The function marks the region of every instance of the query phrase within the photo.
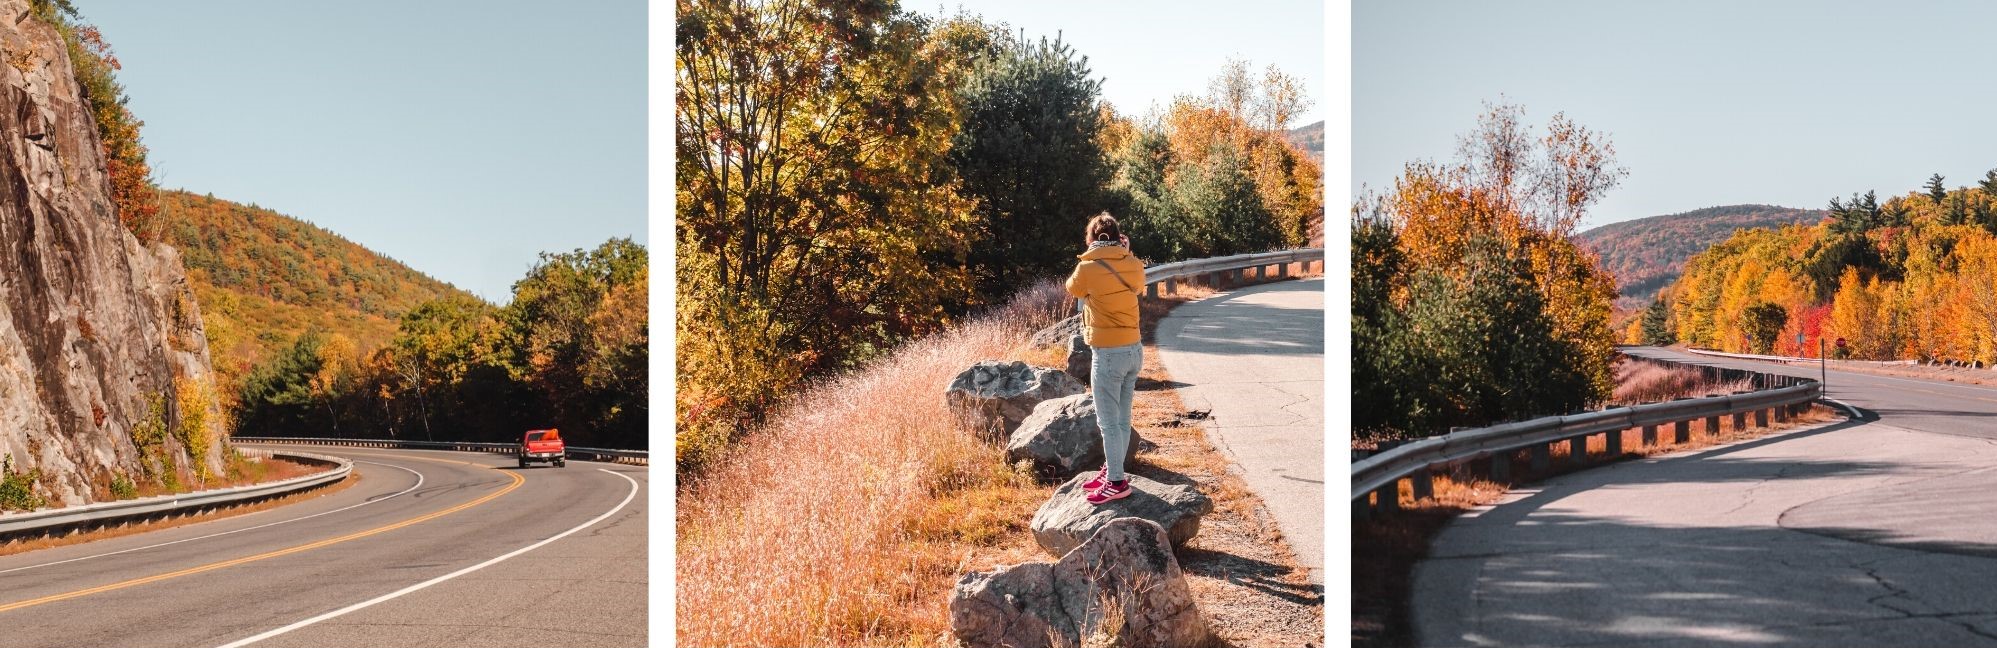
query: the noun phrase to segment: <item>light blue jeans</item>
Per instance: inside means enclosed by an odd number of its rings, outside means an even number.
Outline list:
[[[1126,479],[1123,465],[1132,434],[1132,410],[1135,385],[1142,366],[1142,342],[1124,346],[1092,349],[1090,381],[1097,419],[1102,433],[1108,481],[1120,481]]]

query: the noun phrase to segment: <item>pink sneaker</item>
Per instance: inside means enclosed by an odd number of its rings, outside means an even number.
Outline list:
[[[1094,505],[1099,505],[1129,496],[1132,490],[1127,479],[1122,481],[1108,481],[1099,489],[1088,494],[1087,501]]]
[[[1091,493],[1101,488],[1107,482],[1106,477],[1106,466],[1097,472],[1093,478],[1083,484],[1084,491]]]

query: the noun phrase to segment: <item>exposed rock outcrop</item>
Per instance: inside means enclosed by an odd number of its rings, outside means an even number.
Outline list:
[[[1135,491],[1126,497],[1099,505],[1089,503],[1082,485],[1094,476],[1092,471],[1076,476],[1061,486],[1037,512],[1030,524],[1037,543],[1055,557],[1066,554],[1121,518],[1138,518],[1154,522],[1168,531],[1171,546],[1181,546],[1197,535],[1202,517],[1213,510],[1212,500],[1191,485],[1169,485],[1135,475],[1127,475]]]
[[[117,474],[138,478],[151,471],[220,468],[224,442],[201,317],[176,251],[164,245],[143,245],[119,224],[95,127],[71,68],[64,43],[54,28],[32,15],[27,0],[0,0],[0,39],[7,65],[0,65],[0,454],[10,455],[17,471],[38,471],[37,493],[51,502],[78,504],[92,500]],[[149,470],[133,432],[157,441]],[[200,456],[189,459],[186,445],[205,446]]]
[[[982,361],[958,374],[946,388],[945,397],[948,406],[966,427],[1000,439],[1009,436],[1041,401],[1083,393],[1085,388],[1071,377],[1057,370],[1030,366],[1023,362]]]
[[[1194,602],[1163,527],[1146,520],[1126,518],[1107,525],[1084,544],[1055,563],[1027,563],[986,572],[972,572],[961,577],[948,604],[953,632],[961,642],[974,648],[1041,648],[1113,645],[1132,647],[1195,647],[1210,644],[1213,635]]]
[[[1081,471],[1091,472],[1101,467],[1105,459],[1102,434],[1097,419],[1093,398],[1088,393],[1042,401],[1010,436],[1007,447],[1008,460],[1012,461],[1029,460],[1044,474],[1064,479]],[[1134,431],[1124,459],[1127,465],[1135,455],[1139,440]]]
[[[1089,347],[1081,336],[1077,335],[1070,338],[1068,346],[1068,353],[1065,360],[1066,364],[1065,372],[1087,386],[1090,382],[1093,349]]]

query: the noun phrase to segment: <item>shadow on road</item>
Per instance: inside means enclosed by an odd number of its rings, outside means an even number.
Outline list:
[[[1324,337],[1323,308],[1284,308],[1252,303],[1232,303],[1251,294],[1238,291],[1199,302],[1201,310],[1184,324],[1175,347],[1196,349],[1200,352],[1225,355],[1322,354]],[[1291,281],[1252,294],[1317,290],[1311,281]],[[1224,304],[1227,308],[1216,310],[1210,308]]]

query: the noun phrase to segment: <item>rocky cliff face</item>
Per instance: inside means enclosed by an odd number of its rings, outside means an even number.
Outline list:
[[[108,498],[111,479],[121,475],[139,483],[220,471],[224,444],[201,317],[176,252],[163,244],[143,245],[118,223],[97,135],[59,32],[31,14],[27,0],[0,0],[0,38],[5,64],[0,66],[0,454],[10,455],[16,472],[37,471],[36,492],[51,503],[76,504]]]

